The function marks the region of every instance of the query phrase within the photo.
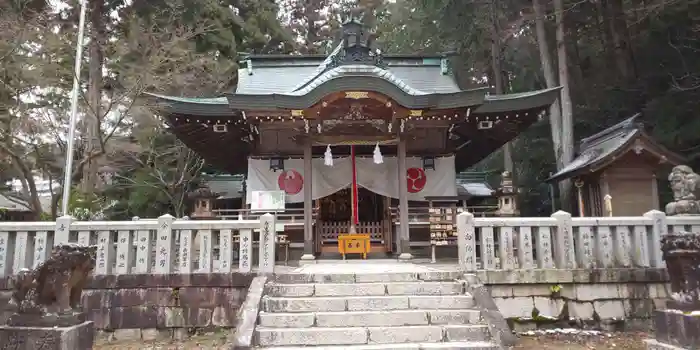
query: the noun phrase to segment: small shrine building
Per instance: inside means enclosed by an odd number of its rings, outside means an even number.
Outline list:
[[[658,186],[660,171],[666,172],[673,167],[684,163],[686,159],[661,145],[645,132],[643,124],[639,121],[641,114],[632,117],[581,140],[574,160],[547,180],[551,182],[573,179],[578,216],[640,216],[652,209],[661,210]],[[666,182],[662,175],[661,180]]]
[[[283,228],[293,244],[303,243],[304,260],[324,251],[338,251],[339,236],[352,232],[368,234],[374,251],[411,256],[411,241],[430,241],[431,234],[428,223],[409,222],[409,208],[419,203],[438,206],[470,197],[457,187],[457,173],[467,169],[513,139],[522,131],[542,118],[559,93],[558,88],[516,94],[492,95],[487,88],[463,90],[457,84],[447,55],[386,55],[373,48],[374,36],[357,20],[352,18],[342,25],[340,42],[328,56],[253,55],[248,57],[239,72],[237,89],[226,96],[210,98],[189,98],[151,94],[172,132],[213,166],[230,174],[246,174],[243,198],[247,206],[255,206],[253,195],[262,191],[284,191],[287,205],[303,207],[303,224]]]

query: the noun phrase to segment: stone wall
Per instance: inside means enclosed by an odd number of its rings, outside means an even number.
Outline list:
[[[236,315],[245,299],[251,282],[255,276],[251,274],[233,273],[211,273],[209,274],[164,274],[100,275],[93,276],[83,293],[82,300],[83,309],[88,313],[89,319],[95,322],[95,327],[102,335],[115,340],[154,339],[184,338],[194,331],[227,328],[234,328],[237,324]],[[4,277],[0,282],[0,302],[4,307],[10,298],[11,281]]]
[[[670,287],[666,269],[642,268],[632,269],[604,269],[586,270],[582,269],[554,270],[478,271],[477,275],[484,284],[488,286],[499,309],[516,331],[524,331],[538,328],[579,326],[588,327],[600,327],[610,330],[623,328],[630,329],[648,329],[652,323],[653,310],[665,308],[665,303],[670,297]]]

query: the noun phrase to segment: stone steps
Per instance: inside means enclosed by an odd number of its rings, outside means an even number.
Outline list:
[[[307,349],[322,350],[430,350],[434,349],[447,350],[499,350],[501,347],[489,342],[476,342],[460,342],[438,343],[417,343],[395,344],[382,344],[360,345],[328,346],[319,346],[285,347],[267,347],[264,349],[275,350],[303,350]]]
[[[350,311],[371,311],[417,309],[469,309],[474,307],[474,301],[471,295],[441,295],[437,296],[363,296],[341,297],[262,297],[262,311],[267,312],[327,312]]]
[[[438,271],[416,273],[318,274],[297,274],[277,275],[275,282],[266,285],[265,294],[261,300],[257,326],[254,332],[255,345],[267,349],[289,350],[306,348],[336,350],[463,349],[500,349],[499,345],[491,341],[490,330],[483,320],[472,295],[466,292],[465,282],[459,280],[459,274]]]
[[[321,327],[297,328],[272,328],[260,327],[256,328],[257,344],[261,346],[316,345],[350,345],[412,343],[430,343],[464,341],[487,341],[489,337],[487,325],[430,325],[428,326],[374,327],[333,327],[329,328]]]
[[[480,322],[480,312],[472,309],[453,309],[449,310],[402,310],[380,311],[351,311],[304,313],[274,313],[260,312],[259,317],[259,325],[263,327],[290,328],[321,327],[357,327],[390,326],[435,325],[464,324],[476,324]]]
[[[463,284],[459,282],[435,281],[414,281],[410,282],[376,283],[349,283],[305,284],[277,284],[270,287],[268,295],[276,297],[306,297],[317,296],[321,297],[334,296],[372,296],[395,295],[456,295],[463,294],[464,290]]]

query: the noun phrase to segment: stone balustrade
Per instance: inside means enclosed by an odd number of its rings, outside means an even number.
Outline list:
[[[180,220],[168,215],[153,219],[126,221],[73,221],[70,216],[59,217],[55,222],[10,222],[0,223],[0,277],[15,274],[25,268],[34,268],[46,259],[53,246],[60,243],[73,243],[98,246],[94,275],[200,273],[218,272],[223,273],[234,271],[251,272],[256,259],[259,272],[274,272],[276,242],[275,217],[271,214],[264,214],[257,220]],[[235,242],[239,247],[237,255],[238,267],[233,266]],[[254,244],[258,244],[258,252],[254,253]]]
[[[53,245],[63,242],[98,245],[95,275],[196,273],[248,271],[274,272],[277,239],[275,217],[271,214],[265,214],[258,220],[184,220],[165,215],[158,218],[129,221],[73,221],[69,216],[61,217],[55,222],[0,222],[0,277],[16,273],[22,269],[34,267],[46,259]],[[469,213],[461,213],[457,218],[459,262],[463,270],[565,269],[618,268],[648,267],[664,268],[659,238],[670,232],[700,232],[700,216],[668,216],[655,210],[638,217],[573,217],[568,213],[560,211],[548,217],[523,217],[493,218],[475,217]]]
[[[661,238],[671,232],[691,231],[700,233],[700,216],[667,216],[662,212],[653,210],[639,217],[573,217],[568,213],[561,211],[554,213],[550,217],[532,218],[523,217],[501,218],[476,218],[470,213],[460,213],[457,220],[459,255],[460,264],[466,271],[485,270],[540,269],[580,269],[646,267],[661,268],[665,267],[660,246]]]

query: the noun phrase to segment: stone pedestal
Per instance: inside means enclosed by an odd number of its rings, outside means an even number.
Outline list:
[[[682,312],[674,310],[658,310],[654,312],[654,332],[655,339],[652,341],[647,341],[647,349],[696,349],[700,348],[700,311],[695,314]]]
[[[66,327],[34,327],[12,326],[0,326],[0,345],[2,345],[2,349],[31,350],[87,350],[92,349],[94,338],[94,325],[92,321],[88,321],[77,325]]]

